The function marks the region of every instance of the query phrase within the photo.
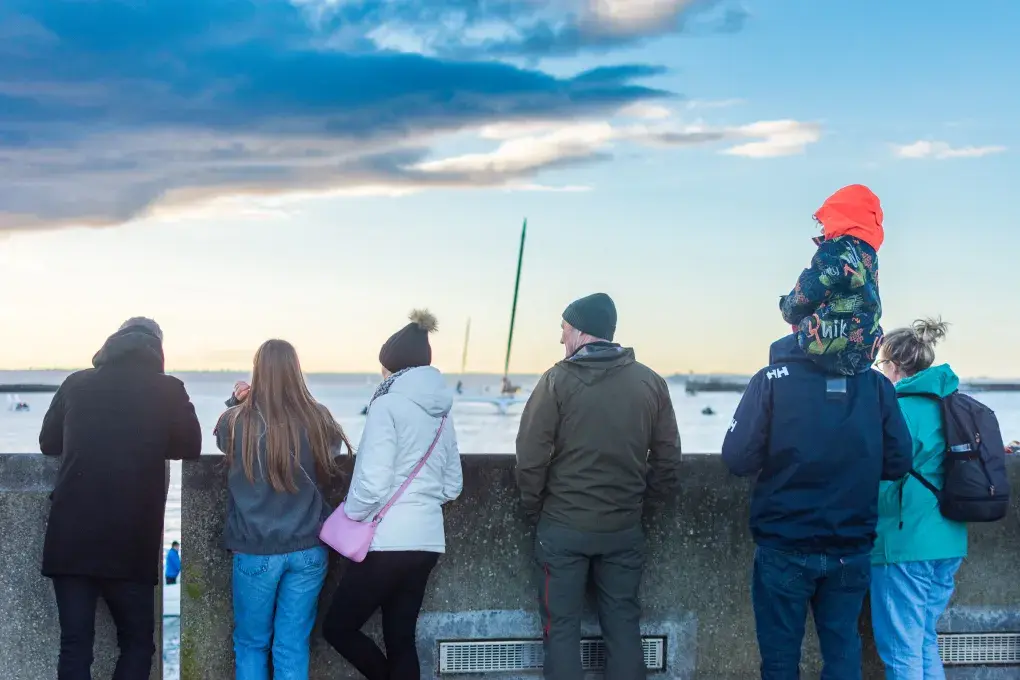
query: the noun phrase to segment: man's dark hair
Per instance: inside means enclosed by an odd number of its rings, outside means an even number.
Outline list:
[[[173,541],[171,545],[171,547],[177,547],[181,544],[177,541]]]

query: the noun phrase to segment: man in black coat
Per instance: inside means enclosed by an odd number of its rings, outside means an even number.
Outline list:
[[[57,390],[42,423],[39,445],[43,454],[63,457],[54,491],[44,547],[42,573],[53,580],[62,633],[57,680],[88,680],[93,659],[94,620],[97,598],[105,598],[117,627],[120,655],[113,680],[148,680],[154,652],[154,587],[158,583],[165,504],[165,460],[195,459],[201,454],[202,434],[195,410],[181,381],[165,374],[161,330],[153,320],[138,317],[127,320],[105,343],[93,359],[94,368],[71,374]]]

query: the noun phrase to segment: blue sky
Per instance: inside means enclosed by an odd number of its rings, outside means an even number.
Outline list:
[[[127,1],[13,0],[0,8],[0,270],[7,275],[0,368],[86,365],[103,339],[127,315],[154,315],[166,330],[168,364],[175,369],[246,368],[258,343],[273,335],[294,341],[308,370],[374,371],[379,346],[416,305],[432,308],[442,325],[433,343],[438,366],[458,370],[466,318],[473,318],[468,370],[501,371],[521,219],[530,224],[512,369],[539,372],[559,357],[558,322],[566,302],[598,289],[612,294],[620,308],[619,339],[660,372],[753,371],[765,361],[769,341],[785,331],[776,303],[811,257],[812,213],[831,192],[848,183],[866,183],[884,200],[887,239],[880,254],[885,328],[939,313],[953,325],[940,357],[966,375],[1020,376],[1020,319],[1008,310],[1019,292],[1015,201],[1020,95],[1014,85],[1020,5],[1002,0],[971,4],[843,3],[700,0],[300,0],[181,0]]]

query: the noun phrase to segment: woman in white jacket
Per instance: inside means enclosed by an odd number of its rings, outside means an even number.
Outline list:
[[[362,563],[349,563],[335,594],[323,627],[324,638],[368,680],[417,680],[421,677],[416,647],[416,625],[430,573],[446,548],[442,504],[457,498],[462,491],[462,470],[453,422],[449,415],[453,400],[440,372],[432,367],[428,335],[436,330],[436,319],[426,311],[412,312],[411,323],[392,336],[379,352],[384,378],[370,405],[350,487],[344,508],[351,519],[369,522],[393,496],[436,441],[428,461],[379,524],[369,554]],[[386,654],[359,629],[381,607]]]

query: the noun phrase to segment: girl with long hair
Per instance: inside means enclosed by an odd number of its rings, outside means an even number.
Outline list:
[[[345,444],[349,453],[352,448],[342,428],[323,405],[319,404],[308,391],[295,349],[290,343],[276,339],[265,342],[255,354],[251,385],[238,382],[228,410],[220,417],[216,429],[217,443],[228,462],[228,507],[224,533],[225,547],[233,552],[234,649],[237,680],[269,680],[269,653],[272,649],[274,680],[308,680],[309,638],[316,618],[317,602],[327,572],[328,554],[317,534],[331,510],[319,489],[338,471],[335,460]]]

